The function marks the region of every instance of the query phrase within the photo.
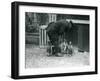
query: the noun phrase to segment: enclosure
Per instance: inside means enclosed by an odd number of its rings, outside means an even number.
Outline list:
[[[25,15],[25,50],[25,66],[26,68],[30,68],[39,67],[37,68],[44,67],[54,67],[59,66],[59,67],[63,65],[64,66],[68,66],[66,67],[73,66],[77,66],[89,65],[89,15],[80,15],[66,14],[48,13],[42,13],[26,12]],[[72,42],[72,46],[74,51],[72,56],[67,56],[69,55],[65,54],[64,55],[60,57],[54,56],[47,56],[49,55],[47,51],[48,46],[48,41],[50,41],[50,38],[51,36],[51,39],[55,39],[55,41],[58,41],[57,45],[59,45],[65,38],[68,42],[69,44],[70,40]],[[64,26],[68,26],[71,29],[63,33],[64,29]],[[57,40],[58,28],[59,30],[60,35]],[[49,37],[48,30],[49,29],[52,33]],[[50,25],[50,23],[55,23],[56,25],[56,26],[53,24]],[[55,28],[56,32],[53,31]],[[61,24],[58,23],[61,22]],[[60,27],[62,29],[59,29]],[[61,52],[60,55],[62,55]],[[53,36],[55,35],[55,37]],[[54,41],[53,42],[54,44]]]

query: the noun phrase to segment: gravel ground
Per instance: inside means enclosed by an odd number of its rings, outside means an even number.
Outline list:
[[[73,55],[71,56],[65,55],[61,57],[53,56],[46,56],[49,54],[45,51],[47,50],[45,49],[42,48],[42,49],[38,47],[35,47],[31,45],[27,45],[26,47],[25,54],[25,59],[26,63],[25,61],[25,67],[28,68],[40,68],[44,67],[42,68],[47,67],[58,67],[63,66],[67,67],[80,66],[89,65],[89,53],[87,52],[83,52],[85,53],[78,52],[76,48],[73,50],[75,51]]]

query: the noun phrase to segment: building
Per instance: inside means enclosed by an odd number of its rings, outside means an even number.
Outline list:
[[[73,45],[74,45],[80,49],[85,51],[89,51],[89,16],[80,15],[60,14],[48,13],[50,14],[46,13],[35,13],[27,12],[27,14],[30,19],[30,21],[28,22],[26,21],[27,24],[26,25],[28,24],[28,25],[28,29],[31,25],[33,28],[33,25],[35,29],[39,31],[31,32],[30,36],[28,35],[30,32],[26,32],[26,40],[29,40],[35,44],[36,44],[41,47],[43,48],[43,47],[47,46],[47,42],[49,39],[46,33],[46,30],[45,29],[50,22],[55,22],[59,20],[64,19],[67,21],[71,21],[70,20],[76,25],[77,25],[77,32],[76,30],[72,30],[76,32],[73,33],[68,35],[70,35],[70,38],[68,38],[72,41]],[[36,40],[36,42],[33,42],[33,40]],[[28,23],[30,23],[29,25]]]

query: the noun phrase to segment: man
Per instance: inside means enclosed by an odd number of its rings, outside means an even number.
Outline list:
[[[62,42],[60,46],[61,48],[61,53],[67,54],[68,46],[67,40],[65,39],[64,38],[64,42]]]
[[[68,47],[68,54],[72,56],[73,52],[73,48],[72,43],[70,40]]]

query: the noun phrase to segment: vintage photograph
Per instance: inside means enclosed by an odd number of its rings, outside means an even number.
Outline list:
[[[42,3],[22,2],[12,2],[12,39],[11,43],[12,43],[11,64],[11,77],[15,79],[34,78],[52,77],[80,75],[95,74],[97,74],[97,46],[97,17],[97,8],[96,6],[72,5],[52,4],[46,3]]]
[[[61,67],[72,67],[87,66],[91,63],[89,61],[90,55],[90,51],[89,53],[90,48],[89,45],[90,41],[89,36],[90,23],[90,19],[89,15],[68,14],[48,13],[43,13],[29,12],[25,12],[25,67],[26,69],[33,68],[44,68]]]

